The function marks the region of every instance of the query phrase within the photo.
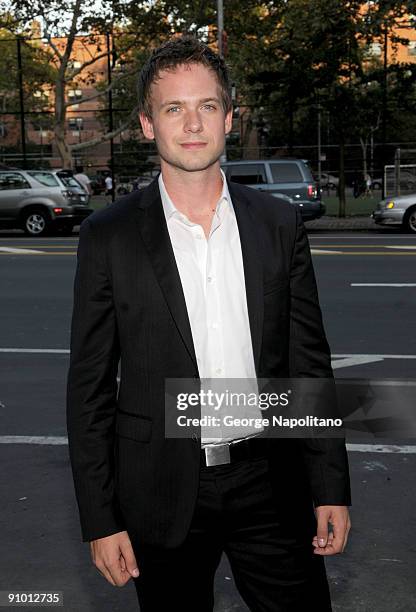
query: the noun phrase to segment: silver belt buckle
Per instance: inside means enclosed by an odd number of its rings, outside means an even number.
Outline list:
[[[221,465],[230,463],[230,453],[229,444],[213,446],[208,446],[204,448],[206,467]]]

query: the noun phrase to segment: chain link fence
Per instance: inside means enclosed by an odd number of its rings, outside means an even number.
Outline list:
[[[135,104],[135,86],[138,69],[122,82],[124,66],[117,52],[120,44],[116,36],[108,34],[88,41],[88,37],[77,37],[70,66],[75,72],[85,61],[85,48],[92,57],[101,48],[101,57],[88,67],[88,74],[79,73],[77,77],[67,83],[65,103],[69,103],[65,120],[65,139],[73,149],[73,165],[82,165],[85,172],[102,184],[104,175],[112,174],[116,183],[131,186],[135,177],[155,174],[160,166],[155,144],[144,140],[136,118],[127,128],[121,129]],[[54,131],[56,93],[53,68],[44,39],[34,37],[29,40],[0,37],[0,165],[16,168],[62,168],[62,159],[59,154]],[[267,143],[262,130],[254,126],[248,138],[243,116],[251,113],[241,113],[236,109],[232,130],[226,141],[226,158],[230,160],[293,157],[307,160],[324,192],[335,196],[339,187],[340,151],[337,142],[325,142],[324,134],[320,146],[315,142],[304,144]],[[383,147],[375,142],[367,149],[365,164],[362,144],[345,144],[345,164],[344,173],[347,189],[360,189],[365,183],[366,173],[371,176],[373,190],[381,189],[383,178],[383,159],[391,159],[393,163],[397,143]],[[389,189],[397,190],[397,161],[386,173]],[[403,194],[411,183],[403,180],[403,169],[399,188]],[[116,133],[112,139],[101,140],[111,127]],[[121,76],[122,86],[108,86]],[[96,144],[84,147],[90,140]],[[410,172],[414,176],[415,170],[408,166]]]

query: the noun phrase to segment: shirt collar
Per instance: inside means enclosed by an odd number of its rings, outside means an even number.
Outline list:
[[[159,173],[158,182],[163,208],[166,220],[170,219],[175,214],[183,216],[174,204],[167,191],[163,180],[162,173]],[[223,202],[228,203],[230,209],[232,210],[232,203],[225,175],[222,169],[220,169],[222,180],[223,182],[222,191],[217,204],[216,212],[220,215],[223,209]]]

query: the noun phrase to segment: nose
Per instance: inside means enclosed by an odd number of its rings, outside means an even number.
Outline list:
[[[198,111],[188,110],[185,117],[184,129],[186,132],[197,133],[201,131],[203,127],[200,115]]]

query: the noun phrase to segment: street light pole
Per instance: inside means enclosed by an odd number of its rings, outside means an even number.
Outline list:
[[[78,140],[80,144],[81,142],[81,128],[83,121],[83,119],[77,116],[76,121],[78,132]]]
[[[224,21],[223,4],[223,0],[217,0],[217,36],[218,52],[221,57],[223,57],[223,41]],[[227,161],[226,148],[224,145],[224,150],[220,158],[220,163],[224,163]]]
[[[223,37],[224,23],[223,4],[223,0],[217,0],[217,31],[218,51],[220,56],[223,56]]]
[[[21,43],[21,39],[18,35],[16,39],[17,47],[18,73],[19,85],[19,95],[20,117],[21,145],[22,149],[23,161],[23,168],[25,169],[27,165],[26,136],[25,121],[24,94],[23,96],[23,71],[22,62]]]
[[[382,198],[385,199],[387,190],[386,186],[385,167],[387,159],[387,147],[386,143],[387,121],[387,100],[388,94],[387,90],[388,86],[387,78],[388,66],[388,27],[386,22],[384,25],[384,39],[383,62],[383,72],[382,95],[382,153],[381,157],[382,161]]]
[[[322,157],[321,152],[321,106],[322,105],[318,104],[318,129],[317,134],[318,156],[318,174],[319,188],[321,185],[322,172],[321,157]]]
[[[107,75],[109,88],[108,97],[109,126],[110,134],[113,130],[113,100],[111,84],[112,84],[112,64],[110,55],[114,49],[114,39],[110,40],[110,32],[107,31],[106,35],[107,51]],[[114,202],[115,196],[115,178],[114,149],[114,139],[110,137],[110,168],[113,188],[112,189],[111,196],[112,202]],[[111,46],[111,42],[113,43]]]

